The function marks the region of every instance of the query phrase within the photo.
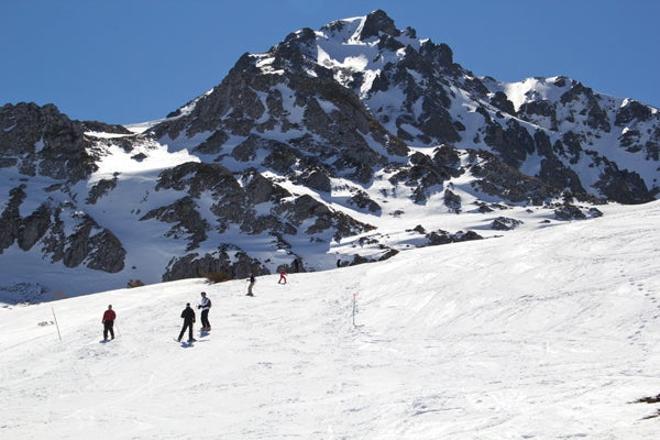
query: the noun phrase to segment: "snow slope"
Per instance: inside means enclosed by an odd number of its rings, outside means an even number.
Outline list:
[[[244,298],[245,284],[239,280],[208,287],[200,280],[186,280],[131,290],[119,290],[32,306],[0,308],[0,439],[57,439],[343,439],[657,439],[657,421],[641,419],[657,411],[653,406],[628,403],[636,398],[660,392],[659,366],[660,306],[656,298],[660,284],[660,202],[620,208],[606,217],[486,240],[412,250],[383,262],[290,277],[290,285],[278,287],[276,275],[258,278],[255,298]],[[213,333],[186,349],[171,340],[179,330],[179,313],[186,301],[196,301],[199,290],[206,290],[213,301]],[[101,315],[108,302],[118,311],[118,340],[99,345]],[[52,320],[51,305],[57,313],[64,342],[59,344],[54,326],[37,323]],[[352,294],[358,294],[357,329],[351,323]]]

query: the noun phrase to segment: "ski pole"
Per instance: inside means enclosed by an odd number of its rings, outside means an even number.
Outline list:
[[[51,309],[54,319],[57,330],[58,336],[60,341],[62,341],[62,339],[58,323],[55,313],[54,308],[55,307],[51,307]]]

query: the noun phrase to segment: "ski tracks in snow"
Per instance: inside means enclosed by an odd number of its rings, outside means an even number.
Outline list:
[[[288,286],[277,286],[277,275],[258,278],[254,298],[245,297],[243,280],[208,286],[200,280],[187,280],[6,310],[0,323],[0,405],[3,409],[0,436],[15,440],[56,437],[63,439],[97,438],[172,439],[441,439],[657,439],[657,426],[644,419],[650,408],[626,404],[642,396],[658,394],[660,279],[655,262],[660,261],[660,203],[644,208],[591,221],[501,238],[409,251],[384,262],[319,273],[290,274]],[[202,289],[213,300],[211,333],[186,350],[171,341],[181,329],[179,315],[186,302],[195,303]],[[101,345],[100,315],[110,302],[118,312],[118,339]],[[53,327],[36,325],[49,318],[51,305],[56,308],[64,342],[59,343]],[[357,327],[352,324],[353,294],[357,294]]]

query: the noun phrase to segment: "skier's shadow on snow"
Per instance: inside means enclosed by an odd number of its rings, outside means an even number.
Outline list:
[[[190,348],[194,347],[196,343],[206,342],[209,340],[197,340],[193,342],[182,341],[180,344],[181,348]]]

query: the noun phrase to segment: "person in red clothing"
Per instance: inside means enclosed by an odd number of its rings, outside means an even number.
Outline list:
[[[286,279],[287,274],[286,271],[282,270],[280,273],[280,277],[278,283],[279,284],[287,284],[287,277]]]
[[[104,341],[108,341],[108,333],[110,334],[111,340],[114,339],[114,331],[113,329],[114,321],[116,318],[116,313],[112,309],[112,305],[109,305],[107,310],[103,313],[102,321],[104,328],[103,333]]]

